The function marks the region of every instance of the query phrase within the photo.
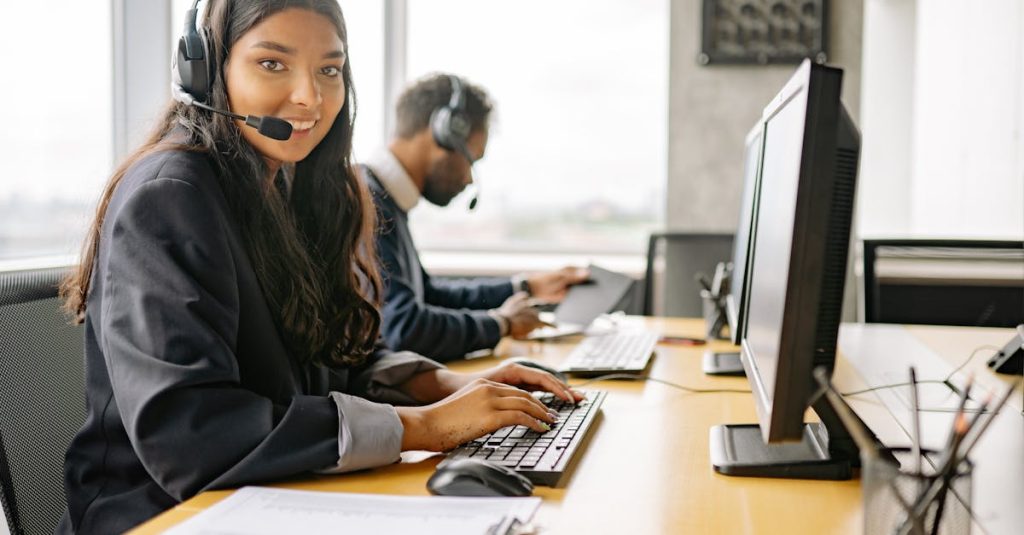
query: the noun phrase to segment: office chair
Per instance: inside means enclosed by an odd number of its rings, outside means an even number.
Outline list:
[[[54,532],[66,506],[63,478],[63,467],[66,448],[85,419],[83,352],[83,327],[70,325],[60,308],[57,286],[70,269],[65,267],[6,272],[0,272],[0,499],[10,533],[31,535]]]
[[[865,321],[873,323],[893,323],[1001,327],[1013,327],[1024,322],[1024,241],[913,239],[865,239],[863,243],[863,266]]]
[[[693,277],[698,273],[704,273],[710,279],[714,274],[716,265],[720,262],[730,262],[733,252],[733,234],[714,233],[665,232],[651,234],[648,245],[646,274],[644,280],[643,315],[653,316],[702,317],[702,306],[700,294],[701,286]]]

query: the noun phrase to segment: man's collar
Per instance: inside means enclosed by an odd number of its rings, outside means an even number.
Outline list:
[[[364,162],[375,174],[387,192],[394,200],[399,208],[406,213],[416,206],[421,197],[421,193],[397,157],[385,146],[376,151]]]

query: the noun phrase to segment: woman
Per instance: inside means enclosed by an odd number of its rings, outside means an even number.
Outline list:
[[[67,452],[65,472],[68,507],[60,531],[119,533],[203,490],[267,481],[311,471],[349,471],[396,462],[402,449],[444,450],[506,425],[521,424],[542,432],[553,419],[542,404],[514,385],[552,391],[565,398],[580,397],[548,374],[513,364],[474,375],[456,374],[411,353],[393,354],[378,346],[380,285],[373,248],[373,210],[364,185],[355,178],[349,161],[354,104],[343,17],[335,0],[211,0],[206,27],[212,84],[205,104],[244,115],[274,116],[287,120],[295,130],[285,142],[268,138],[238,121],[179,101],[170,104],[153,136],[114,174],[102,197],[79,270],[64,285],[67,306],[86,324],[87,419]],[[415,408],[382,404],[430,404]]]

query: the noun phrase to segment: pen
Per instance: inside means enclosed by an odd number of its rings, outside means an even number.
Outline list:
[[[661,336],[658,343],[663,344],[667,344],[689,346],[697,346],[706,345],[706,339],[681,336]]]
[[[954,474],[958,468],[961,460],[957,457],[957,452],[968,429],[969,425],[965,416],[962,412],[957,415],[955,422],[952,442],[946,454],[942,467],[936,477],[941,481],[941,488],[936,498],[937,506],[932,525],[931,535],[937,535],[942,518],[949,490]]]
[[[912,366],[909,371],[911,391],[912,409],[912,434],[913,446],[912,455],[915,461],[915,472],[917,477],[922,477],[922,458],[920,432],[920,422],[919,407],[918,388],[915,368]]]

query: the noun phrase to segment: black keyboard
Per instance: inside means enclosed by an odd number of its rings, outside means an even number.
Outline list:
[[[555,486],[577,456],[581,444],[591,428],[607,393],[603,391],[587,391],[585,400],[573,405],[549,393],[534,394],[551,410],[558,413],[558,419],[549,432],[538,433],[524,426],[508,426],[460,446],[451,452],[441,465],[450,460],[468,458],[485,460],[512,468],[538,485]]]
[[[591,376],[612,373],[642,373],[647,366],[659,338],[658,333],[643,331],[617,332],[603,335],[587,336],[575,347],[561,367],[560,371],[576,375]]]

